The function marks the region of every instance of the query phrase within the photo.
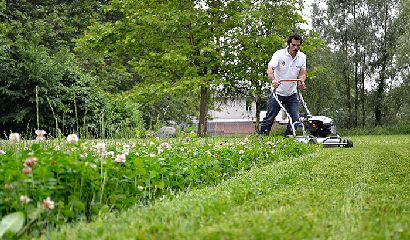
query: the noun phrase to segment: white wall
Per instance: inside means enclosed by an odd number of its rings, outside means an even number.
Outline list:
[[[256,103],[252,102],[250,111],[247,111],[246,106],[246,99],[238,99],[236,100],[229,100],[225,103],[218,103],[216,106],[218,110],[212,110],[208,112],[210,116],[213,121],[255,121],[256,109]],[[276,118],[276,121],[281,122],[287,122],[285,114],[281,111]],[[260,116],[260,121],[266,116],[266,111],[261,111]]]

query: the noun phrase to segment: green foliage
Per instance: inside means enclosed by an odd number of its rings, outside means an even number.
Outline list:
[[[73,1],[67,2],[43,1],[39,3],[34,3],[30,1],[9,1],[4,5],[5,9],[0,16],[2,20],[0,27],[1,28],[0,41],[3,45],[0,49],[0,99],[3,104],[0,109],[3,114],[0,118],[0,132],[14,131],[23,132],[30,138],[34,128],[38,128],[37,123],[51,135],[58,136],[62,132],[79,131],[80,120],[94,125],[98,123],[99,117],[93,113],[105,105],[102,100],[103,95],[95,83],[95,79],[82,71],[76,58],[70,51],[71,38],[79,35],[81,31],[98,12],[99,1]]]
[[[90,220],[104,215],[112,209],[125,209],[136,204],[145,205],[160,197],[172,196],[177,192],[216,184],[240,172],[246,171],[253,167],[297,156],[313,150],[311,146],[295,143],[292,139],[270,138],[260,141],[255,137],[243,139],[235,138],[225,138],[205,139],[188,137],[167,140],[151,139],[132,141],[106,141],[106,145],[101,141],[81,141],[76,144],[66,144],[56,140],[38,143],[26,142],[14,145],[1,142],[0,167],[0,216],[19,211],[25,212],[28,216],[35,211],[37,205],[42,209],[26,228],[27,233],[38,234],[53,226],[79,220]]]
[[[101,137],[106,138],[130,138],[141,137],[145,136],[145,126],[142,114],[140,110],[140,106],[132,101],[120,96],[106,96],[105,99],[109,99],[108,104],[104,109],[102,113],[106,117],[105,126],[105,132],[101,134]]]
[[[5,233],[9,231],[14,233],[18,233],[23,227],[25,222],[25,217],[23,213],[21,212],[16,212],[7,215],[3,217],[0,223],[0,238],[2,238]]]

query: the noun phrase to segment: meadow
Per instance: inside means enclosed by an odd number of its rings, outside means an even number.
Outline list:
[[[43,137],[33,140],[21,140],[18,135],[10,135],[9,140],[0,142],[0,212],[2,219],[0,223],[0,236],[7,238],[27,238],[38,237],[67,224],[77,222],[91,222],[100,219],[113,212],[120,212],[134,206],[144,208],[151,205],[157,200],[173,198],[181,193],[216,185],[235,176],[242,175],[251,169],[271,163],[283,161],[316,150],[316,146],[299,144],[290,139],[272,137],[261,139],[255,136],[239,137],[198,138],[190,135],[169,139],[152,138],[129,140],[82,140],[76,135],[70,135],[65,139],[53,139],[47,140]]]

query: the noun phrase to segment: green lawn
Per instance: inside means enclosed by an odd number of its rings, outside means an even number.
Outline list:
[[[215,186],[180,194],[174,198],[155,202],[152,206],[136,208],[103,218],[90,224],[81,223],[43,237],[47,239],[410,239],[410,136],[366,136],[353,138],[355,146],[351,149],[334,148],[321,150],[316,153],[254,169]]]

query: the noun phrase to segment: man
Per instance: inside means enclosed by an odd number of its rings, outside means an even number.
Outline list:
[[[305,83],[306,77],[306,55],[302,52],[299,51],[301,45],[303,40],[301,36],[297,34],[294,34],[288,37],[287,44],[287,48],[276,51],[268,64],[267,72],[268,78],[272,81],[272,85],[275,89],[279,99],[290,115],[292,119],[292,123],[299,120],[299,103],[297,91],[298,86],[302,89],[306,89]],[[267,113],[261,124],[259,134],[269,134],[274,120],[280,110],[280,106],[270,92],[269,99],[269,105]],[[280,82],[280,80],[288,80],[291,79],[300,79],[300,83],[294,82]],[[292,134],[290,125],[288,124],[286,131],[285,136]]]

